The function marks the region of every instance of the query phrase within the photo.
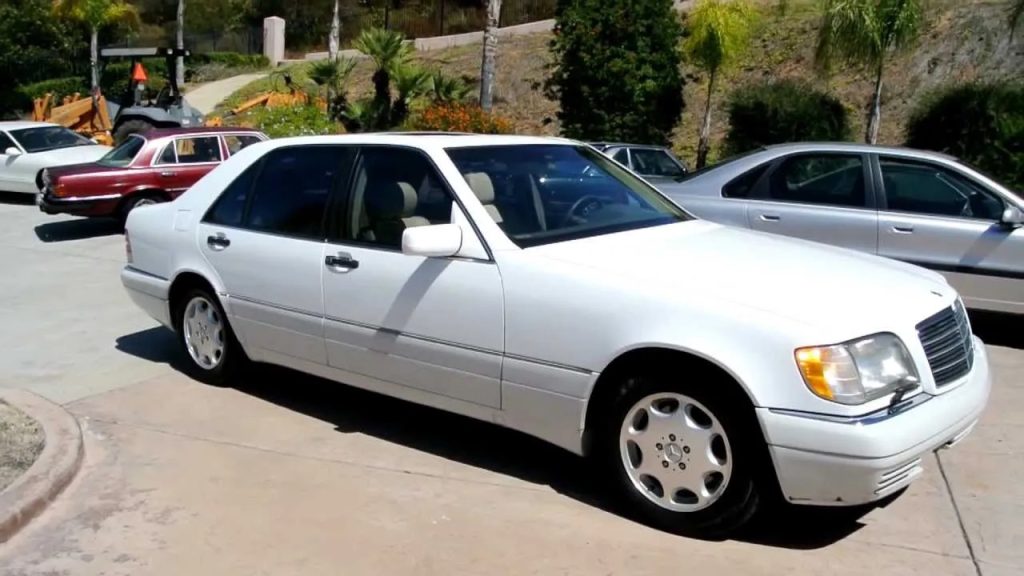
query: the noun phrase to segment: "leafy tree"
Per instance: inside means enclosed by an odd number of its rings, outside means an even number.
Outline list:
[[[1021,17],[1024,16],[1024,0],[1014,0],[1011,7],[1010,20],[1011,31],[1015,30],[1020,21]]]
[[[1024,84],[1000,83],[977,83],[951,87],[929,94],[918,104],[912,113],[907,128],[907,146],[941,151],[965,160],[991,174],[1008,186],[1020,189],[1024,186]]]
[[[67,40],[78,32],[69,23],[52,17],[52,0],[7,0],[0,3],[0,87],[0,119],[12,115],[31,106],[31,102],[16,88],[21,85],[80,74],[84,77],[84,70],[75,66],[80,59],[75,57],[75,45]]]
[[[53,7],[56,14],[72,21],[82,22],[88,26],[90,33],[90,51],[91,89],[95,90],[99,87],[98,46],[99,33],[101,29],[117,24],[125,24],[135,28],[138,24],[138,14],[134,6],[122,0],[55,0]]]
[[[894,52],[905,49],[915,42],[920,32],[924,0],[824,0],[824,16],[819,34],[816,58],[819,65],[826,68],[835,61],[861,66],[874,74],[875,85],[867,122],[865,141],[872,144],[876,143],[879,130],[884,69],[887,56]]]
[[[391,79],[395,72],[407,63],[411,55],[412,49],[410,45],[405,43],[401,33],[378,28],[369,28],[362,32],[356,42],[355,47],[371,58],[376,68],[372,78],[374,89],[373,105],[382,128],[384,123],[391,117]]]
[[[700,0],[687,19],[688,36],[684,45],[684,51],[688,59],[708,73],[708,86],[702,125],[699,140],[696,165],[698,169],[705,166],[710,149],[710,136],[712,105],[715,82],[719,74],[737,61],[747,47],[755,13],[746,0]]]
[[[727,108],[730,128],[726,138],[727,153],[736,154],[771,144],[804,141],[840,141],[849,138],[850,128],[847,110],[837,98],[804,82],[793,80],[779,80],[774,82],[753,84],[738,88],[730,96]]]
[[[680,71],[682,26],[671,0],[559,0],[556,9],[555,36],[550,46],[558,62],[546,84],[548,96],[561,102],[559,116],[563,132],[570,137],[584,139],[611,139],[665,144],[679,120],[684,106],[682,93],[683,81]]]
[[[484,34],[481,70],[480,99],[480,105],[485,112],[490,112],[493,104],[493,96],[496,71],[497,33],[501,11],[501,0],[487,0],[487,16]]]

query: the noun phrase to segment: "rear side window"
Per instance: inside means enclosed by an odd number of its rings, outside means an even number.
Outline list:
[[[181,138],[175,141],[174,146],[177,157],[177,163],[182,164],[191,164],[221,162],[221,151],[218,137],[213,136],[211,137]]]
[[[748,171],[723,186],[722,193],[723,197],[732,198],[748,198],[755,186],[769,167],[769,164],[764,164]]]
[[[253,230],[306,238],[318,238],[323,236],[323,219],[330,191],[346,166],[342,158],[345,149],[333,146],[303,146],[277,149],[268,154],[263,160],[263,167],[253,186],[245,221],[247,227]]]
[[[628,149],[622,148],[613,154],[613,159],[623,165],[628,167],[629,165]]]
[[[243,149],[251,145],[262,141],[260,138],[254,135],[238,134],[232,134],[224,136],[224,138],[229,154],[233,156]]]
[[[258,161],[248,168],[229,185],[215,202],[203,220],[208,223],[236,227],[241,227],[243,220],[246,203],[256,177],[262,165],[262,161]]]

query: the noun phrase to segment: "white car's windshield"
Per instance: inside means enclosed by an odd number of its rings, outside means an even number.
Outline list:
[[[494,220],[518,246],[525,247],[682,221],[692,218],[652,188],[601,154],[587,147],[555,144],[448,148],[447,153]]]
[[[44,126],[10,131],[10,135],[18,142],[27,153],[36,153],[77,146],[94,145],[92,141],[64,127],[58,126]]]
[[[121,167],[128,166],[142,149],[146,141],[141,137],[133,135],[102,157],[98,162],[100,164],[113,167]]]

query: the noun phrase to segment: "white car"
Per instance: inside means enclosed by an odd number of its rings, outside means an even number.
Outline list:
[[[922,459],[934,450],[952,445],[971,431],[989,396],[990,376],[985,347],[972,333],[957,293],[937,273],[860,253],[699,221],[593,148],[566,140],[527,137],[423,134],[334,136],[276,140],[251,146],[216,169],[175,201],[131,212],[127,224],[128,261],[121,278],[135,304],[178,333],[192,375],[221,384],[249,361],[272,363],[520,430],[602,463],[603,474],[641,517],[662,529],[708,535],[726,533],[746,521],[764,499],[778,493],[799,504],[852,505],[878,500],[905,487],[922,472]]]
[[[36,195],[40,190],[39,181],[42,170],[46,168],[97,161],[110,151],[110,147],[97,144],[91,140],[67,128],[53,124],[36,122],[0,122],[0,192],[16,192]]]

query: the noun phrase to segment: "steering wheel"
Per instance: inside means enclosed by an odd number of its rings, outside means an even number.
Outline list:
[[[572,222],[583,223],[588,216],[604,207],[604,201],[596,196],[590,195],[585,195],[574,202],[561,223],[559,227],[566,227]]]

